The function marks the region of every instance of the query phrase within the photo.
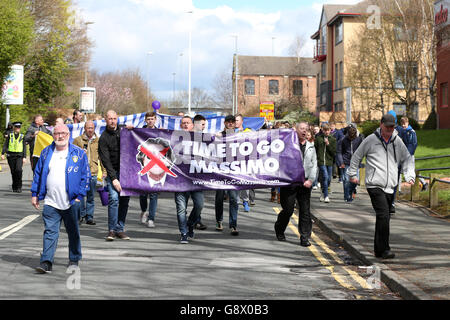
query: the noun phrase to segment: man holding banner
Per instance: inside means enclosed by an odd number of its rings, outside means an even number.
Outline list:
[[[154,228],[155,226],[154,222],[156,214],[157,205],[158,199],[158,192],[148,192],[150,193],[143,194],[139,196],[140,201],[141,215],[141,223],[146,225],[150,228]],[[144,128],[153,129],[157,129],[156,125],[157,117],[157,112],[147,112],[145,116],[145,120],[146,124],[142,127]],[[146,212],[148,205],[148,213]],[[149,201],[147,202],[148,197]]]
[[[109,231],[106,237],[106,241],[112,241],[117,237],[123,240],[131,240],[124,232],[125,222],[128,210],[130,196],[121,196],[122,187],[120,181],[120,128],[117,123],[117,113],[110,109],[106,114],[106,128],[100,137],[98,150],[100,159],[107,172],[106,182],[109,195],[108,212],[108,225]]]
[[[216,229],[218,231],[223,231],[222,219],[223,221],[223,206],[224,196],[226,191],[228,192],[229,204],[229,226],[231,231],[231,235],[235,236],[239,235],[237,228],[238,202],[238,198],[239,190],[222,190],[216,190],[215,201]],[[223,138],[234,133],[236,128],[236,118],[232,115],[226,116],[224,121],[225,127],[224,131],[221,134]]]
[[[44,126],[44,122],[43,117],[39,114],[34,117],[34,121],[33,122],[28,129],[25,135],[25,142],[29,145],[30,153],[30,161],[32,168],[33,172],[34,172],[38,159],[39,161],[39,156],[35,156],[34,153],[35,140],[39,132],[43,132],[51,136],[51,131]]]
[[[146,192],[172,192],[181,193],[205,190],[217,190],[216,213],[216,221],[221,223],[223,214],[223,195],[226,191],[232,195],[230,226],[233,235],[237,235],[237,198],[240,190],[274,187],[302,184],[305,180],[298,137],[294,130],[267,130],[239,133],[235,133],[235,117],[230,115],[225,118],[225,135],[215,133],[190,131],[192,120],[188,117],[182,117],[181,122],[182,130],[148,130],[144,129],[122,130],[120,134],[120,183],[122,187],[121,195],[136,196]],[[180,197],[177,210],[181,220],[186,220],[186,197]],[[188,227],[179,229],[183,236],[185,231],[187,236],[188,231]],[[196,221],[191,214],[192,223]],[[185,225],[180,220],[180,227]]]
[[[299,207],[299,220],[298,227],[300,235],[300,245],[306,247],[311,245],[308,239],[310,238],[312,230],[312,224],[310,212],[310,201],[312,184],[315,180],[317,175],[317,158],[314,144],[310,142],[306,139],[306,133],[310,126],[304,122],[296,124],[296,130],[298,137],[302,156],[299,162],[303,163],[305,174],[305,181],[303,185],[282,187],[280,191],[280,202],[283,210],[279,213],[274,229],[275,227],[276,236],[279,241],[286,241],[284,232],[289,222],[294,210],[295,201],[297,200]]]
[[[187,216],[187,208],[188,202],[191,192],[187,191],[183,192],[175,192],[175,199],[178,225],[181,235],[180,244],[188,244],[188,238],[194,238],[194,226],[196,222],[200,219],[200,210],[195,210],[194,207],[190,214],[188,219]],[[189,131],[193,128],[193,124],[192,119],[188,116],[184,116],[182,119],[181,126],[182,130]]]

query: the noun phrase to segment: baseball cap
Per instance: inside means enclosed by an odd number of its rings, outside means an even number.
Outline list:
[[[235,116],[233,115],[227,115],[225,118],[224,122],[235,122],[236,120]]]
[[[382,123],[386,126],[395,126],[396,122],[396,120],[394,116],[390,113],[387,113],[382,117],[381,122]]]

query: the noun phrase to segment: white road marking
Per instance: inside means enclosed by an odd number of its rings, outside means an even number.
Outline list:
[[[33,221],[38,217],[41,215],[35,214],[34,215],[30,215],[24,218],[18,222],[0,230],[0,234],[3,234],[0,236],[0,240],[4,239],[15,232],[21,229],[25,226]]]

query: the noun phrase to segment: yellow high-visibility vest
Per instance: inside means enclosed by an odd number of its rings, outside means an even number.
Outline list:
[[[23,152],[23,140],[24,136],[23,134],[19,134],[18,138],[16,140],[14,133],[10,133],[10,138],[8,148],[8,152],[14,152],[19,153]]]

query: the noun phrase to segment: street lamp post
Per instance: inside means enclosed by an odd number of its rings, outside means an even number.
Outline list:
[[[146,60],[147,66],[146,70],[147,76],[146,101],[146,109],[149,110],[149,99],[150,81],[149,83],[150,77],[149,67],[150,63],[149,62],[150,58],[149,58],[153,53],[152,51],[148,51],[146,54]]]
[[[273,36],[272,36],[272,56],[274,56],[274,40],[277,38]]]
[[[174,72],[172,73],[173,77],[173,101],[175,101],[175,85],[176,73]]]
[[[235,93],[233,99],[233,108],[232,113],[235,114],[238,112],[238,35],[236,34],[234,34],[230,36],[235,38],[235,73],[234,71],[235,79]]]
[[[84,83],[84,87],[87,87],[87,78],[88,66],[86,66],[85,72]],[[89,21],[84,23],[86,27],[86,32],[87,34],[88,26],[94,24],[94,22]]]
[[[188,114],[191,115],[191,76],[192,48],[192,18],[191,18],[189,30],[189,60],[188,79]],[[192,10],[185,12],[188,13],[193,14],[193,12]]]

